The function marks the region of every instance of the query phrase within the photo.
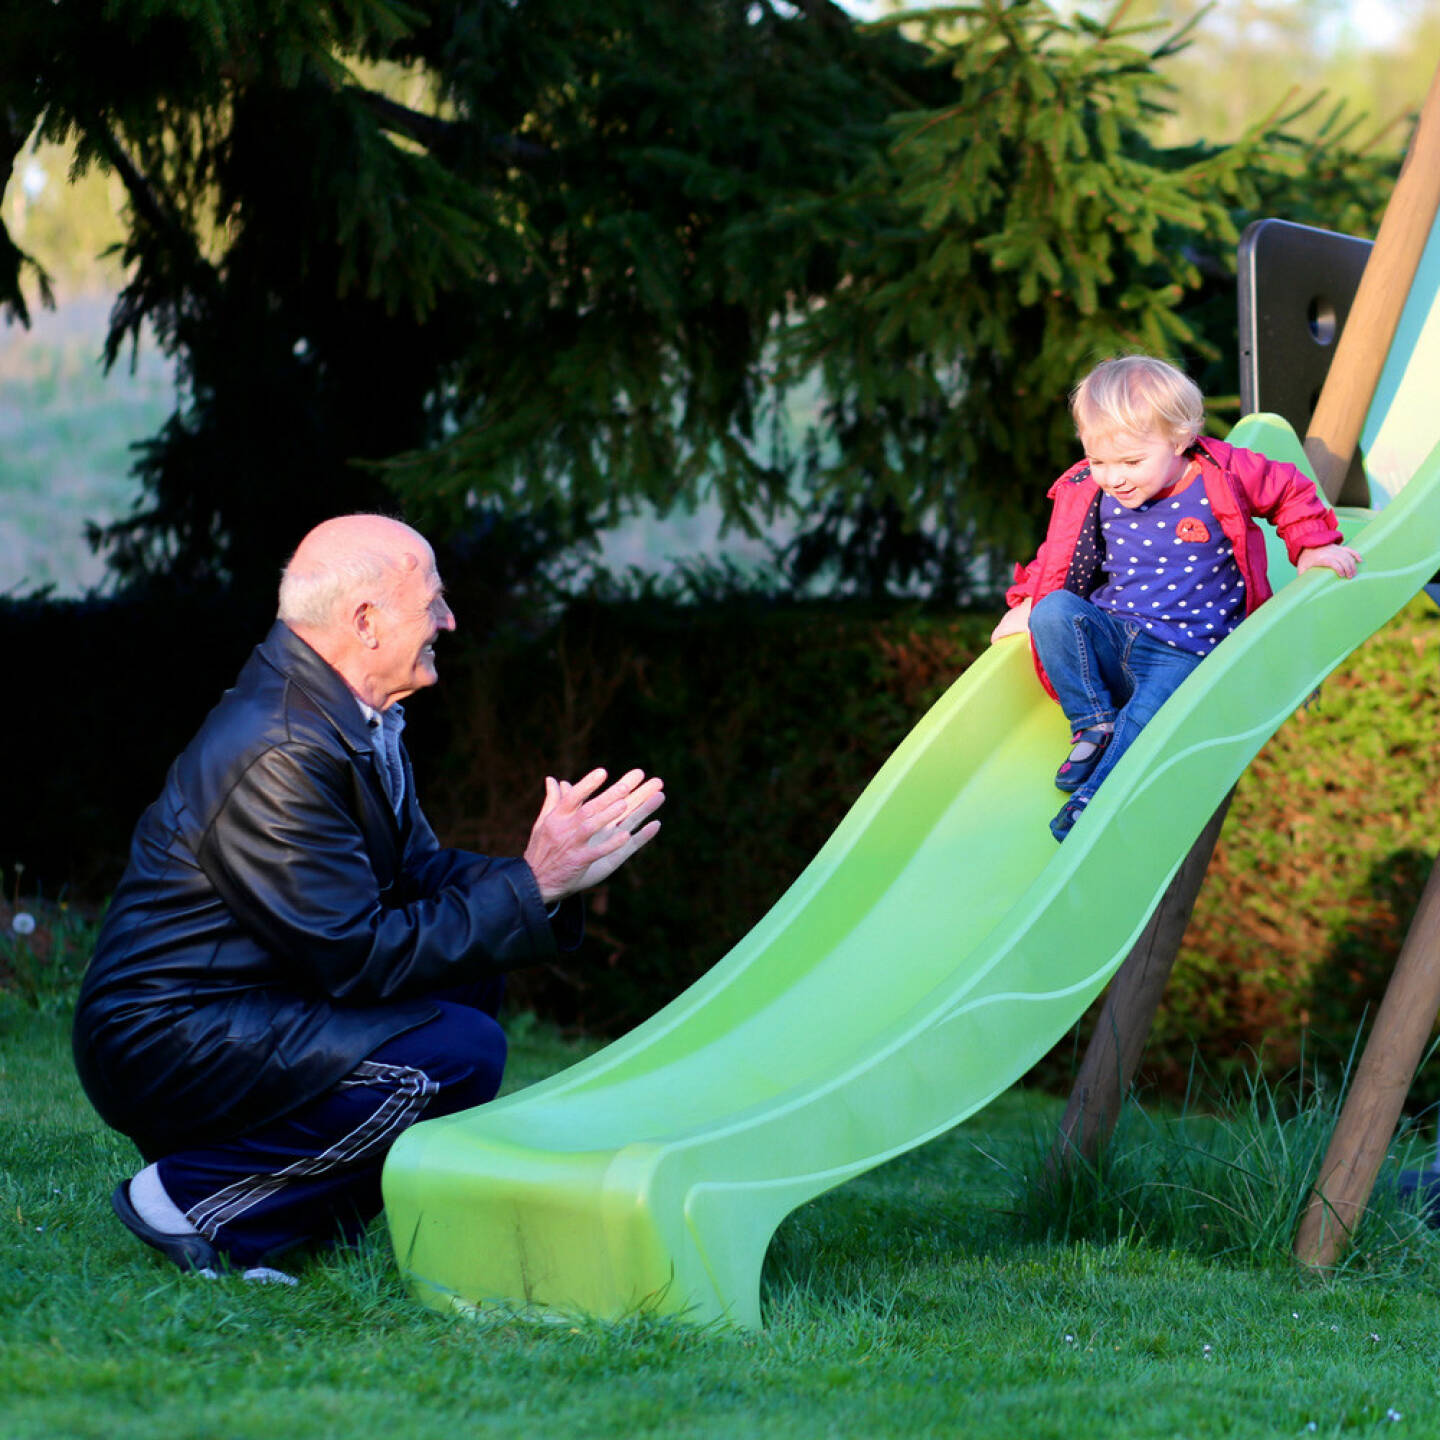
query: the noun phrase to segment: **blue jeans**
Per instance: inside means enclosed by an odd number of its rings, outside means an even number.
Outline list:
[[[1057,695],[1073,733],[1101,724],[1114,723],[1114,734],[1094,771],[1075,796],[1088,801],[1132,742],[1203,657],[1152,639],[1139,623],[1101,609],[1067,590],[1046,595],[1033,608],[1028,625],[1035,651]]]

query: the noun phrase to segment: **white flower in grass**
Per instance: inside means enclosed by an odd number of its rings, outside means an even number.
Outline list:
[[[1387,1409],[1385,1419],[1393,1423],[1399,1421],[1403,1418],[1401,1413],[1392,1407]]]
[[[12,919],[12,928],[17,935],[30,935],[35,931],[37,922],[33,914],[23,911],[18,911]]]

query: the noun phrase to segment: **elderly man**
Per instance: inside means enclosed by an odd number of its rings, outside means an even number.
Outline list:
[[[489,1101],[500,1085],[506,1044],[494,1016],[505,971],[547,960],[580,942],[579,891],[605,878],[658,832],[663,783],[634,770],[607,787],[601,769],[572,784],[550,779],[523,858],[496,859],[440,847],[416,800],[399,701],[436,681],[434,641],[455,626],[429,544],[412,528],[382,516],[352,515],[325,522],[304,538],[282,575],[278,621],[171,769],[161,796],[144,814],[80,994],[73,1037],[77,1067],[89,1098],[107,1123],[133,1138],[149,1164],[113,1194],[115,1213],[136,1235],[184,1269],[235,1268],[256,1279],[291,1279],[265,1262],[298,1244],[354,1235],[379,1208],[379,1173],[390,1143],[412,1122]]]

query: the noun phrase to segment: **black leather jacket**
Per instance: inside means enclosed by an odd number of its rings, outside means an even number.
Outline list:
[[[441,848],[417,804],[408,767],[403,813],[398,819],[386,795],[362,713],[340,675],[279,621],[169,772],[164,791],[136,826],[128,866],[109,909],[81,990],[72,1037],[77,1068],[87,1094],[106,1122],[132,1137],[149,1160],[195,1143],[213,1143],[277,1117],[334,1085],[380,1044],[438,1014],[427,994],[555,956],[558,945],[532,873],[524,862]],[[579,941],[579,903],[567,902],[554,924],[569,947]]]

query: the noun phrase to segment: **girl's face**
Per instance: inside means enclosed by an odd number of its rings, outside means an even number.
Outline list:
[[[1135,509],[1171,487],[1182,477],[1188,463],[1184,456],[1185,445],[1176,446],[1170,438],[1157,432],[1138,435],[1126,432],[1096,432],[1082,429],[1080,436],[1093,479],[1099,487],[1126,508]]]

